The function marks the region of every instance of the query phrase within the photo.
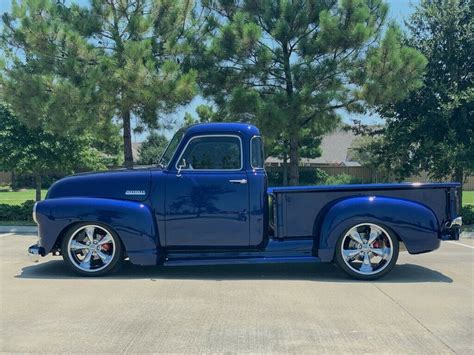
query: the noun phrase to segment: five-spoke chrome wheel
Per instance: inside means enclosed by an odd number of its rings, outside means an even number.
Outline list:
[[[352,276],[362,279],[375,279],[387,273],[394,265],[398,256],[398,240],[389,233],[386,229],[379,225],[371,223],[362,223],[354,226],[347,230],[341,238],[338,244],[338,249],[336,254],[336,258],[340,266],[348,273]]]
[[[110,270],[118,263],[121,258],[121,246],[119,241],[113,232],[104,226],[93,224],[81,224],[69,231],[63,241],[62,246],[62,253],[64,258],[74,270],[84,275],[95,274],[102,274]]]

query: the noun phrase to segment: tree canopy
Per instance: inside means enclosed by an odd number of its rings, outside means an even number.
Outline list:
[[[18,173],[30,173],[36,177],[37,201],[41,198],[41,176],[49,173],[70,173],[78,169],[97,170],[104,169],[107,157],[97,149],[92,147],[92,137],[88,135],[79,136],[73,135],[56,135],[38,128],[29,128],[15,117],[6,105],[0,104],[0,152],[0,171],[14,171]]]
[[[142,144],[139,150],[139,155],[138,164],[145,165],[157,165],[168,143],[168,139],[163,135],[161,135],[155,132],[151,132],[147,138]]]
[[[144,127],[157,128],[160,114],[171,112],[178,105],[188,102],[194,95],[196,73],[191,70],[183,74],[180,64],[181,48],[179,43],[190,8],[190,1],[125,0],[117,1],[91,0],[90,6],[70,5],[65,0],[31,0],[19,1],[13,0],[13,13],[2,16],[5,24],[2,34],[3,50],[8,54],[3,78],[4,88],[4,99],[9,102],[22,120],[32,126],[40,125],[61,134],[75,130],[81,133],[95,128],[100,121],[100,128],[116,120],[122,125],[125,166],[133,166],[131,143],[131,118],[137,118],[138,130]]]
[[[428,60],[423,85],[399,102],[383,106],[380,112],[386,119],[385,129],[380,132],[371,132],[378,134],[382,133],[382,137],[368,146],[379,164],[393,173],[399,180],[421,171],[427,171],[430,177],[436,179],[451,179],[463,183],[464,177],[474,172],[474,88],[473,84],[474,62],[474,26],[472,1],[452,0],[449,1],[422,1],[406,25],[409,31],[405,43],[420,51]]]
[[[360,113],[385,103],[402,99],[408,92],[421,84],[420,77],[425,65],[425,59],[417,50],[401,44],[401,33],[394,24],[387,24],[388,5],[381,0],[325,1],[279,1],[265,0],[223,1],[204,1],[194,13],[193,21],[195,30],[188,32],[188,41],[193,48],[192,55],[186,58],[186,64],[199,70],[199,81],[203,95],[213,101],[214,106],[203,111],[213,119],[251,122],[257,124],[271,141],[283,142],[290,162],[289,170],[290,184],[297,184],[299,179],[298,164],[301,155],[317,154],[317,149],[305,152],[303,146],[317,147],[321,135],[335,127],[339,119],[338,108]]]

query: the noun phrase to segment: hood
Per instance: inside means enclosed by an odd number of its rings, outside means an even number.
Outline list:
[[[51,199],[65,197],[88,197],[118,199],[124,200],[143,201],[147,199],[150,193],[151,175],[150,169],[142,169],[138,170],[121,170],[104,172],[80,174],[66,177],[53,184],[48,191],[46,199]]]

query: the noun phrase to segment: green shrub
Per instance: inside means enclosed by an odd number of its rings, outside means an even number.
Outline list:
[[[32,221],[32,216],[33,206],[35,202],[31,200],[27,200],[21,205],[16,205],[0,204],[0,221]]]
[[[299,185],[330,185],[353,184],[369,183],[370,182],[347,174],[341,174],[333,176],[330,175],[325,171],[319,168],[301,167],[300,170],[300,174]],[[269,186],[283,186],[283,167],[271,167],[266,169],[269,183]]]
[[[30,174],[20,174],[16,175],[13,183],[11,187],[15,189],[26,188],[35,188],[35,177]],[[48,188],[56,181],[64,177],[64,175],[58,174],[50,174],[42,176],[41,182],[42,188]]]
[[[299,181],[299,185],[324,185],[326,180],[329,176],[324,170],[317,168],[309,168],[300,168],[299,175],[300,176]],[[266,169],[269,183],[269,186],[283,186],[283,168],[280,167],[276,168],[272,167]]]
[[[344,173],[338,175],[332,176],[328,176],[328,177],[325,182],[326,185],[341,185],[356,184],[360,184],[364,182],[363,180]]]
[[[11,186],[9,185],[11,184],[4,183],[0,183],[0,192],[8,192],[12,190]]]
[[[472,205],[466,205],[461,208],[460,215],[462,216],[463,220],[463,224],[467,225],[474,224],[474,206]]]

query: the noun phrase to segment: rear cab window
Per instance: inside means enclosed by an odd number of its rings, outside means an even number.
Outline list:
[[[264,158],[263,141],[261,137],[262,136],[255,136],[251,138],[250,147],[250,155],[251,167],[255,169],[260,169],[264,168]]]

